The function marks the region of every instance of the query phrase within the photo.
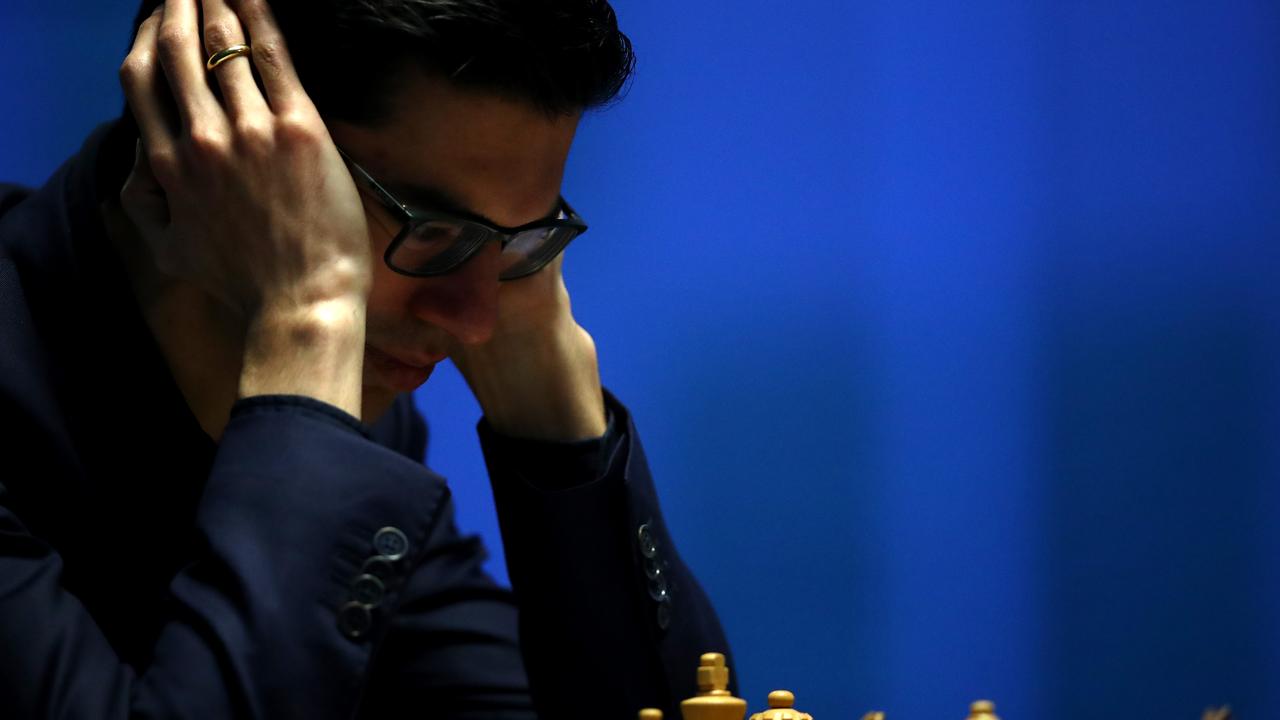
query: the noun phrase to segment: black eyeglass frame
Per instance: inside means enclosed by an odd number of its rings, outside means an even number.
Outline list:
[[[359,180],[369,188],[386,208],[402,221],[402,226],[384,253],[384,263],[398,274],[414,277],[438,277],[452,272],[469,260],[495,236],[501,239],[500,245],[503,249],[520,233],[540,229],[573,228],[578,230],[554,252],[545,257],[534,266],[517,275],[499,277],[504,281],[520,279],[536,273],[557,257],[569,243],[587,231],[588,226],[561,195],[558,199],[559,213],[565,217],[548,220],[540,220],[515,227],[507,227],[496,225],[481,217],[467,213],[449,213],[412,207],[398,199],[361,166],[338,147],[339,153],[356,174]],[[490,237],[478,243],[460,258],[443,269],[432,271],[411,271],[398,266],[390,260],[396,251],[416,228],[428,222],[441,221],[462,222],[481,227],[489,233]]]

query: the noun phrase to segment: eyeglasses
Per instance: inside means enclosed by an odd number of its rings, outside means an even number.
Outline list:
[[[402,274],[417,277],[434,277],[449,273],[467,261],[491,240],[498,240],[501,248],[500,280],[515,280],[535,273],[551,261],[576,237],[589,228],[561,196],[555,219],[537,221],[516,227],[497,226],[479,217],[414,208],[398,200],[357,163],[339,148],[340,153],[354,172],[355,179],[369,189],[391,213],[402,221],[403,225],[386,250],[384,260],[391,269]]]

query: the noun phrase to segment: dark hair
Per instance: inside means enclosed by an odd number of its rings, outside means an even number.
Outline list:
[[[442,74],[458,86],[486,90],[531,103],[549,114],[562,114],[604,106],[621,94],[635,66],[630,40],[618,28],[615,14],[607,0],[269,0],[304,86],[322,115],[360,124],[375,124],[388,115],[397,72],[414,63],[430,72]],[[162,0],[144,0],[134,24],[135,28]]]

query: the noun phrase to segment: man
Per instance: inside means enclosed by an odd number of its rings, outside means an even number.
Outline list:
[[[614,98],[631,68],[630,46],[604,0],[371,0],[348,3],[171,0],[147,3],[121,74],[130,112],[99,129],[42,190],[0,188],[0,396],[5,464],[0,481],[0,717],[632,717],[641,706],[663,707],[674,718],[679,699],[692,694],[697,654],[726,648],[715,614],[667,536],[637,434],[624,407],[601,388],[592,338],[573,319],[561,273],[562,250],[586,225],[558,191],[580,112]],[[497,504],[514,591],[500,589],[482,572],[483,548],[456,530],[445,482],[422,466],[427,432],[408,395],[445,356],[457,362],[485,413],[479,429]]]

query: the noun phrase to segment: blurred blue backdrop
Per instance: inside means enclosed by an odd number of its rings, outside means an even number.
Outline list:
[[[875,706],[895,718],[963,718],[968,700],[992,696],[1005,719],[1104,717],[1195,718],[1206,705],[1231,702],[1245,719],[1280,715],[1280,177],[1280,6],[1273,2],[910,2],[616,0],[620,20],[638,46],[639,70],[627,101],[586,121],[572,159],[565,193],[593,224],[566,264],[577,314],[599,343],[605,381],[634,411],[680,546],[716,602],[733,642],[744,693],[756,708],[770,689],[787,686],[817,718],[852,718]],[[11,104],[0,120],[0,176],[37,184],[122,102],[114,74],[126,48],[134,0],[9,0],[0,7],[0,82]],[[506,576],[474,429],[479,410],[450,366],[418,395],[434,429],[431,464],[452,478],[466,527],[489,536],[497,576]]]

